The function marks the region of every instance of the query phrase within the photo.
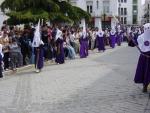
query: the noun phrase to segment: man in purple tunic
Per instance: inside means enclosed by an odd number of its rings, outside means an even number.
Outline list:
[[[88,40],[87,33],[83,30],[80,34],[80,40],[79,38],[80,42],[80,58],[86,58],[88,55]]]
[[[121,38],[122,34],[121,31],[119,31],[118,30],[117,35],[116,39],[117,37],[116,41],[118,46],[121,46],[121,40],[122,36]]]
[[[63,64],[65,62],[65,58],[63,44],[63,38],[62,34],[63,36],[61,29],[60,31],[57,27],[57,31],[55,39],[56,43],[56,49],[57,47],[56,53],[56,57],[55,62],[58,64]]]
[[[98,51],[103,51],[104,53],[105,49],[104,37],[104,33],[101,28],[100,30],[99,28],[99,30],[96,35],[97,45],[98,43],[97,47],[98,45]]]
[[[35,64],[36,72],[39,73],[42,69],[44,65],[44,52],[42,43],[39,47],[35,47],[34,51],[35,57]]]
[[[32,45],[33,48],[34,46],[35,58],[35,64],[36,72],[39,73],[43,67],[44,65],[44,57],[43,46],[44,44],[42,40],[41,41],[41,36],[40,23],[40,19],[39,21],[35,31],[33,40]]]
[[[110,47],[115,48],[116,40],[116,33],[115,28],[111,28],[113,29],[110,31]]]
[[[84,21],[82,32],[80,32],[80,40],[79,38],[80,44],[80,58],[86,58],[88,55],[88,46],[89,48],[88,43],[88,35],[85,22]]]
[[[137,41],[138,43],[139,48],[141,52],[141,53],[137,67],[137,68],[134,81],[136,82],[134,83],[142,83],[143,85],[143,92],[147,92],[147,88],[150,82],[150,23],[148,23],[144,25],[144,33],[138,37]]]
[[[116,42],[118,46],[121,46],[122,38],[122,31],[120,27],[120,24],[117,28],[116,38]]]

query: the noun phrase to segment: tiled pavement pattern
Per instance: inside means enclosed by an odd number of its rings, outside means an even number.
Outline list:
[[[78,59],[70,61],[69,60],[63,65],[51,65],[44,68],[43,72],[38,74],[34,73],[32,69],[13,76],[7,76],[3,79],[0,80],[0,113],[150,113],[150,105],[149,94],[144,94],[141,92],[142,86],[134,84],[133,80],[139,53],[135,48],[129,48],[124,45],[113,50],[111,48],[104,53],[94,53],[86,59]]]

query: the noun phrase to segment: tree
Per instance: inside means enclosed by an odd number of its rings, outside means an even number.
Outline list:
[[[68,2],[66,1],[52,0],[15,0],[6,0],[1,4],[1,8],[4,13],[11,18],[8,19],[9,24],[10,23],[18,24],[23,23],[36,22],[40,19],[43,19],[47,21],[51,20],[53,22],[68,22],[70,23],[79,21],[82,18],[90,19],[90,14],[89,14],[83,10],[77,7],[73,6]],[[7,10],[8,12],[5,11]]]

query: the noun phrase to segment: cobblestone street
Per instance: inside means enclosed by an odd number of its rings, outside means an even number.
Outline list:
[[[41,73],[37,74],[33,72],[35,70],[30,69],[19,74],[13,75],[5,76],[5,78],[0,80],[0,113],[150,113],[150,104],[149,95],[147,92],[146,94],[142,93],[142,85],[135,84],[133,80],[139,55],[139,53],[136,48],[129,48],[124,45],[113,49],[107,49],[105,53],[91,52],[90,56],[85,59],[67,60],[65,64],[61,65],[50,65],[45,67]]]

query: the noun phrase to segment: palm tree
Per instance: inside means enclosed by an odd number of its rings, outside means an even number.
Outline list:
[[[8,22],[12,22],[14,24],[24,23],[33,22],[37,22],[39,18],[40,19],[43,19],[47,21],[51,20],[53,22],[67,22],[71,23],[72,22],[76,22],[83,18],[89,19],[90,18],[90,14],[89,14],[83,10],[77,7],[71,5],[68,1],[52,0],[15,0],[5,0],[1,5],[1,9],[4,13],[10,17],[8,20]],[[7,9],[7,13],[6,11]]]

